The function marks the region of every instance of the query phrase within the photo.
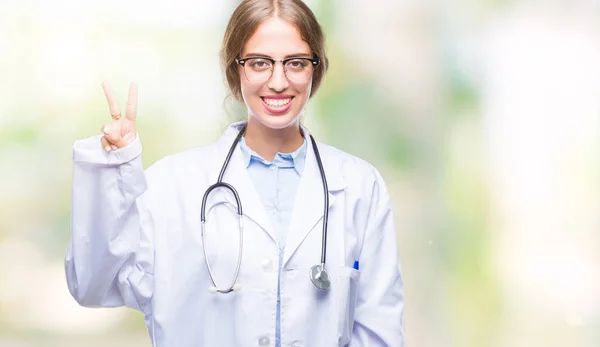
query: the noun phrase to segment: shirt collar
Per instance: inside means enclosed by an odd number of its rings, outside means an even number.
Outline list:
[[[317,141],[318,149],[323,161],[323,166],[328,179],[327,183],[329,192],[344,190],[348,186],[344,178],[347,174],[344,168],[349,168],[345,164],[348,159],[347,155],[335,148]],[[243,126],[247,124],[247,120],[242,120],[229,125],[222,135],[215,144],[215,153],[216,157],[212,157],[215,162],[222,161],[228,153],[235,138]],[[317,166],[316,159],[311,139],[311,134],[308,128],[301,124],[301,128],[303,132],[303,136],[306,140],[306,148],[304,168],[313,172],[313,167]],[[233,157],[237,158],[235,161],[238,168],[243,168],[243,150],[233,152]],[[220,173],[221,166],[215,166],[210,174],[211,180],[216,181]]]
[[[293,167],[299,176],[303,172],[306,156],[307,142],[305,137],[301,146],[295,151],[291,153],[283,153],[277,152],[272,162],[266,160],[248,146],[243,136],[240,141],[240,146],[244,161],[245,166],[248,167],[254,163],[261,163],[266,166],[274,165],[278,167]]]

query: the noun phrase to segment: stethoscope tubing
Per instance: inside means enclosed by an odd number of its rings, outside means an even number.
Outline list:
[[[222,293],[228,293],[235,290],[237,280],[241,266],[241,262],[243,250],[243,214],[241,201],[236,190],[232,185],[222,181],[226,170],[228,166],[233,153],[238,143],[246,131],[246,124],[239,132],[231,146],[221,169],[216,183],[207,188],[202,199],[201,212],[201,227],[203,250],[206,263],[210,278],[214,286],[211,291]],[[239,220],[239,243],[238,258],[235,273],[231,283],[228,288],[222,289],[216,284],[212,271],[206,250],[206,237],[205,233],[206,215],[206,204],[209,194],[215,189],[220,187],[225,188],[231,192],[236,200],[237,208],[237,213]],[[322,237],[321,254],[321,264],[313,266],[319,274],[323,273],[324,277],[310,275],[312,283],[319,289],[329,289],[329,281],[327,273],[325,269],[326,255],[329,201],[328,187],[325,173],[316,142],[313,137],[309,135],[320,173],[322,179],[324,195],[324,207]],[[318,280],[323,277],[328,282],[324,284],[317,285]]]
[[[321,257],[321,263],[324,270],[324,265],[326,261],[326,253],[328,220],[329,204],[329,200],[328,187],[326,177],[318,148],[316,142],[311,134],[310,137],[312,144],[322,180],[324,193],[324,207],[322,236]]]

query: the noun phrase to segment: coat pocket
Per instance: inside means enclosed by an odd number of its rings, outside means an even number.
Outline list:
[[[360,273],[359,271],[351,267],[342,266],[339,270],[337,290],[338,300],[338,346],[345,346],[350,343],[351,339],[354,322],[354,317],[357,298]]]

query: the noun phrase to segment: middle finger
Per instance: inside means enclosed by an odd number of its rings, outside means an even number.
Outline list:
[[[106,81],[102,83],[103,90],[108,103],[111,115],[113,119],[117,120],[119,119],[121,115],[119,107],[114,95],[113,91],[110,85]]]

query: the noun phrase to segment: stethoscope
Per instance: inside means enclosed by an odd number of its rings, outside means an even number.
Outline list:
[[[201,221],[202,243],[204,255],[209,275],[213,284],[209,291],[213,293],[227,293],[242,289],[240,285],[236,284],[238,277],[241,264],[243,245],[243,215],[241,202],[238,194],[235,188],[231,185],[222,181],[223,177],[232,155],[239,141],[244,134],[246,129],[246,125],[244,125],[233,142],[222,167],[216,183],[210,186],[206,191],[203,197],[201,208]],[[237,266],[232,281],[229,286],[225,288],[221,288],[216,284],[208,258],[206,250],[206,244],[205,227],[206,219],[205,212],[207,199],[211,191],[219,187],[227,188],[234,196],[237,206],[237,213],[239,220],[239,244]],[[310,279],[316,288],[323,290],[328,290],[330,286],[330,281],[329,276],[325,268],[326,256],[327,228],[329,199],[327,182],[322,163],[316,143],[312,135],[309,135],[320,172],[324,190],[324,211],[322,235],[321,259],[321,263],[311,267],[309,274]]]

